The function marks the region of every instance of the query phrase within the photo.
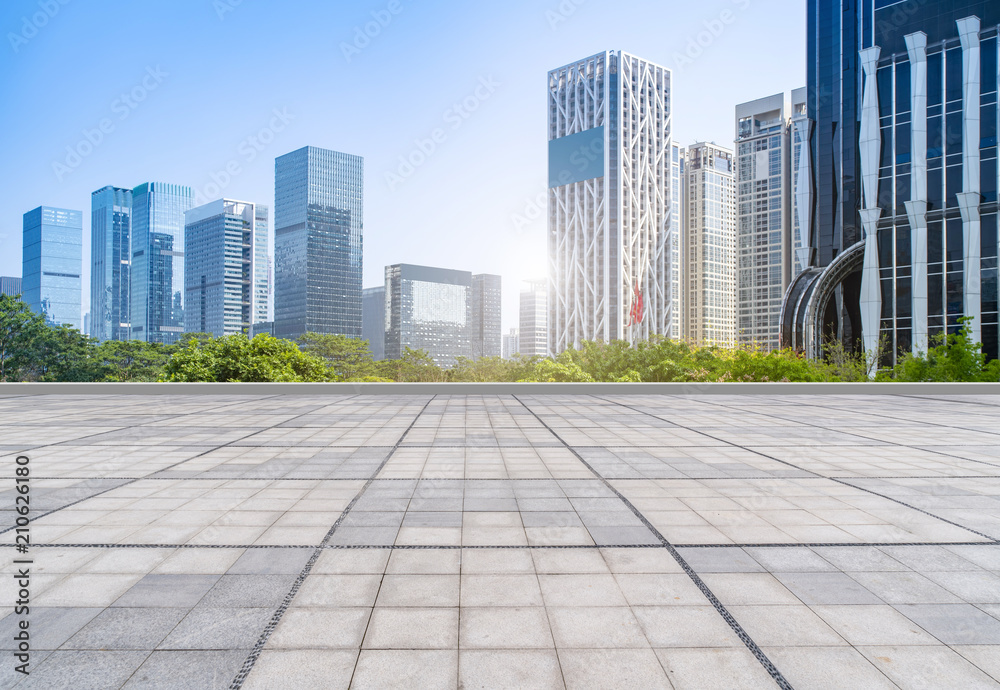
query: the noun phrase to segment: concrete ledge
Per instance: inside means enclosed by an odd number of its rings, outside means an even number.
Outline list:
[[[402,394],[431,395],[664,395],[924,395],[971,396],[1000,395],[1000,383],[772,383],[0,383],[0,397],[28,395],[189,395],[196,394],[219,395],[398,395]]]

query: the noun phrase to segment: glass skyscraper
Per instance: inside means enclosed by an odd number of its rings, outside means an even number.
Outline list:
[[[469,358],[471,354],[470,338],[472,315],[471,294],[472,276],[470,272],[404,264],[386,266],[385,290],[386,308],[385,359],[400,359],[406,348],[426,351],[438,366],[447,367],[454,365],[458,356]]]
[[[519,353],[529,356],[535,355],[545,356],[549,353],[548,344],[548,288],[547,281],[542,280],[528,281],[526,288],[520,292],[519,301]]]
[[[82,211],[41,206],[23,215],[23,236],[22,299],[37,313],[45,316],[47,322],[52,325],[69,325],[79,330],[81,325],[82,219]]]
[[[275,159],[275,299],[274,308],[275,336],[293,339],[306,332],[341,334],[356,338],[362,338],[362,264],[364,159],[359,156],[308,146]]]
[[[130,318],[132,339],[172,344],[184,330],[184,213],[192,207],[193,195],[191,187],[150,181],[134,188],[132,194],[132,259],[130,289]]]
[[[184,327],[187,332],[211,333],[217,337],[242,333],[251,334],[251,325],[267,321],[268,273],[267,253],[268,231],[268,206],[247,202],[222,199],[188,210],[185,225],[185,264]]]
[[[364,289],[362,293],[363,313],[363,329],[362,336],[369,344],[369,349],[375,362],[385,359],[385,285]]]
[[[502,353],[501,326],[501,311],[502,283],[501,276],[490,274],[477,274],[472,276],[472,288],[471,292],[472,306],[471,313],[472,323],[470,336],[472,358],[477,359],[481,357],[500,357]]]
[[[131,225],[132,190],[107,186],[92,193],[91,235],[90,336],[101,341],[112,340],[127,340],[131,338],[130,311]]]
[[[902,4],[872,0],[809,0],[808,5],[808,116],[816,122],[810,146],[816,181],[813,243],[819,259],[791,284],[785,296],[782,317],[782,342],[818,358],[827,340],[835,339],[867,355],[870,362],[889,367],[907,352],[926,352],[933,336],[958,330],[960,318],[969,316],[972,335],[991,359],[998,356],[997,295],[998,83],[1000,4],[993,0],[927,0]]]
[[[20,277],[0,276],[0,294],[10,296],[16,296],[22,294],[22,281]]]

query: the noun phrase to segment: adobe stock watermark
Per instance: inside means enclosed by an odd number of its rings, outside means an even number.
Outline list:
[[[511,215],[511,220],[514,230],[518,234],[524,234],[532,223],[540,220],[545,219],[548,200],[548,192],[544,191],[537,194],[534,198],[530,198],[526,200],[520,213],[515,213]]]
[[[682,53],[674,52],[673,59],[675,67],[679,72],[692,64],[725,33],[727,27],[735,23],[738,15],[731,9],[724,9],[716,17],[703,22],[703,29],[689,39]],[[730,0],[738,11],[745,11],[751,6],[751,0]]]
[[[407,154],[399,156],[396,171],[385,172],[385,179],[390,191],[394,191],[397,187],[414,174],[448,139],[448,130],[440,126],[431,131],[427,137],[414,140],[414,148]],[[502,85],[491,76],[479,78],[479,83],[473,92],[444,111],[442,118],[444,123],[450,126],[451,131],[457,131],[496,91]]]
[[[225,21],[225,15],[235,10],[242,2],[242,0],[213,0],[213,7],[220,21]]]
[[[102,118],[94,127],[81,130],[82,138],[74,144],[65,146],[66,154],[63,160],[54,160],[51,165],[59,182],[67,175],[73,172],[102,144],[106,137],[115,131],[119,123],[127,119],[138,106],[147,99],[150,93],[158,89],[168,75],[158,64],[155,68],[147,66],[146,73],[136,85],[113,100],[109,106],[111,113],[116,118],[108,117]]]
[[[380,35],[393,21],[395,16],[399,15],[404,9],[401,0],[390,0],[384,9],[374,11],[370,13],[372,20],[354,27],[353,39],[350,43],[342,41],[339,46],[345,60],[349,63],[366,48],[371,44],[372,40]]]
[[[578,8],[587,2],[587,0],[563,0],[553,9],[547,9],[545,16],[551,30],[555,30],[562,24],[569,20],[572,15],[578,10]]]
[[[210,181],[195,188],[194,206],[199,206],[218,198],[222,193],[244,170],[243,166],[252,163],[276,138],[278,133],[283,132],[295,117],[287,108],[274,108],[266,125],[255,133],[244,138],[236,147],[237,156],[231,159],[219,170],[209,173]]]
[[[14,52],[18,53],[21,47],[28,44],[59,12],[62,6],[66,5],[72,0],[38,0],[37,5],[39,10],[28,16],[22,16],[20,31],[16,32],[8,32],[7,37]]]

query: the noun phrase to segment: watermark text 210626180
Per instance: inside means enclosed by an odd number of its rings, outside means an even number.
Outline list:
[[[15,547],[19,556],[13,560],[13,576],[16,581],[16,595],[14,605],[14,614],[17,623],[14,636],[15,648],[13,653],[15,662],[15,671],[25,675],[29,675],[30,651],[30,639],[29,618],[31,566],[33,562],[28,556],[30,541],[29,515],[30,511],[30,460],[27,456],[21,455],[15,458]]]

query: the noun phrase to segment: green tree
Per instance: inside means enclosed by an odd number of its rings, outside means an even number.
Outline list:
[[[880,372],[878,380],[892,380],[906,382],[1000,382],[1000,360],[993,360],[987,363],[985,355],[982,351],[982,343],[972,341],[969,325],[972,320],[969,316],[959,319],[961,326],[959,332],[947,335],[942,333],[932,338],[931,345],[926,353],[907,353],[893,369]]]
[[[299,337],[298,343],[302,351],[321,358],[331,367],[336,381],[358,381],[375,376],[376,369],[367,340],[352,338],[345,335],[308,332]]]
[[[387,380],[399,382],[438,382],[447,380],[447,375],[433,360],[425,350],[416,350],[406,347],[401,358],[397,360],[384,360],[376,363],[375,376]]]
[[[329,381],[328,367],[322,359],[300,351],[297,345],[293,342],[262,334],[250,339],[241,334],[211,339],[199,345],[196,340],[189,341],[186,347],[173,353],[164,368],[161,380],[172,381],[263,382]]]
[[[34,340],[31,349],[31,362],[22,369],[27,372],[26,378],[39,381],[84,382],[98,381],[103,379],[103,373],[96,355],[96,341],[83,334],[72,326],[46,326]]]
[[[503,359],[499,357],[483,357],[476,360],[459,357],[455,366],[448,370],[447,374],[450,381],[463,382],[516,382],[530,376],[540,358],[535,356],[531,357],[515,355],[510,359]]]
[[[34,341],[45,331],[46,325],[43,317],[32,312],[29,306],[17,296],[0,295],[0,381],[19,381],[23,370],[32,361]]]
[[[128,382],[145,382],[156,381],[163,372],[164,367],[170,356],[168,347],[158,343],[148,343],[140,341],[131,340],[127,341],[105,341],[97,347],[96,356],[102,367],[105,381]]]

